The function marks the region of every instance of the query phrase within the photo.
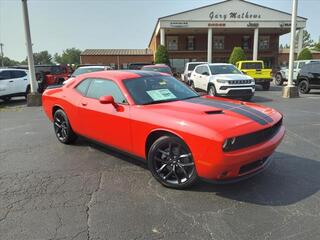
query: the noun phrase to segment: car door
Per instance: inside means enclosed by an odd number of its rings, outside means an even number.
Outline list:
[[[202,78],[201,76],[202,70],[202,66],[197,66],[192,73],[192,79],[194,82],[194,84],[195,88],[199,88],[201,87],[200,80]]]
[[[13,82],[13,80],[11,78],[11,74],[10,70],[4,70],[0,71],[0,96],[10,95],[14,93]]]
[[[22,93],[26,92],[26,90],[28,83],[28,77],[26,72],[22,70],[11,70],[11,74],[13,82],[14,93]]]
[[[309,84],[313,86],[320,87],[320,63],[313,62],[315,63],[311,63],[310,66],[311,67],[310,70],[309,74],[310,76],[309,80]]]
[[[208,85],[210,76],[210,71],[208,66],[203,66],[202,71],[200,83],[201,85],[201,89],[206,90],[207,90]]]
[[[79,124],[82,134],[87,137],[97,141],[120,149],[129,152],[132,150],[131,136],[130,125],[131,127],[130,112],[130,108],[123,94],[118,86],[114,81],[105,79],[92,79],[85,96],[81,98],[78,108],[78,115],[80,119]],[[102,96],[113,96],[115,100],[121,107],[121,111],[116,109],[112,104],[104,104],[100,103],[99,98]]]

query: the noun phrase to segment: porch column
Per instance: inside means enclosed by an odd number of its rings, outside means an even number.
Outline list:
[[[165,45],[165,29],[164,28],[160,28],[160,45],[166,46]]]
[[[212,28],[208,28],[208,39],[207,54],[207,61],[208,63],[212,63]]]
[[[303,31],[304,31],[303,29],[299,29],[298,32],[298,39],[297,52],[298,56],[301,51],[303,47]]]
[[[254,30],[254,35],[253,50],[253,60],[257,60],[258,58],[258,50],[259,34],[259,30],[260,29],[256,28]]]

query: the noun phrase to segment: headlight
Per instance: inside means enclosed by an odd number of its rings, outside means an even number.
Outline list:
[[[236,142],[237,138],[236,140],[236,137],[234,137],[232,138],[226,139],[223,144],[223,146],[222,146],[224,151],[228,151]]]
[[[222,83],[227,83],[227,80],[217,79],[217,82]]]

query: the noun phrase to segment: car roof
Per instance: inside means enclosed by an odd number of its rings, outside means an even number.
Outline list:
[[[27,70],[25,69],[9,68],[0,68],[0,71],[7,70],[21,71],[27,72]]]
[[[103,78],[112,80],[116,81],[120,81],[128,79],[131,79],[143,77],[163,76],[168,76],[167,74],[163,73],[150,71],[136,70],[111,70],[109,71],[101,71],[88,73],[82,74],[78,77],[85,78]]]
[[[189,65],[190,64],[204,64],[208,62],[187,62],[189,63],[185,63]]]
[[[233,64],[225,63],[204,63],[206,64],[201,64],[195,67],[204,66],[216,66],[227,65],[231,65]]]
[[[91,66],[82,66],[78,67],[78,69],[81,68],[81,69],[90,68],[99,68],[103,69],[109,66],[94,65],[89,65]]]
[[[147,67],[147,68],[151,67],[149,68],[154,67],[168,67],[169,69],[169,66],[165,64],[155,64],[153,65],[147,65],[143,66],[143,68]]]

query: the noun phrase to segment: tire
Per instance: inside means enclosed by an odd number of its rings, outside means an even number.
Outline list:
[[[148,167],[154,177],[158,181],[163,185],[170,188],[180,189],[184,189],[189,187],[196,183],[198,179],[195,166],[193,159],[192,154],[188,147],[181,139],[174,136],[162,136],[155,141],[152,145],[148,153]]]
[[[270,88],[270,82],[266,82],[268,83],[263,83],[262,86],[263,90],[268,91]]]
[[[27,97],[31,90],[29,84],[26,89],[25,95],[25,99],[27,99]]]
[[[310,92],[309,83],[307,80],[301,80],[298,85],[299,92],[303,94],[306,94]]]
[[[207,95],[213,96],[217,96],[216,89],[214,85],[212,84],[211,83],[208,87],[207,93],[209,94]]]
[[[192,81],[190,81],[190,87],[195,90],[194,82]]]
[[[73,131],[70,124],[68,119],[64,111],[60,109],[58,109],[54,114],[54,119],[53,123],[54,129],[56,136],[60,142],[66,144],[70,144],[76,141],[77,137],[77,136]]]
[[[277,73],[275,77],[275,85],[280,86],[282,86],[284,81],[284,80],[281,74],[279,73]]]

